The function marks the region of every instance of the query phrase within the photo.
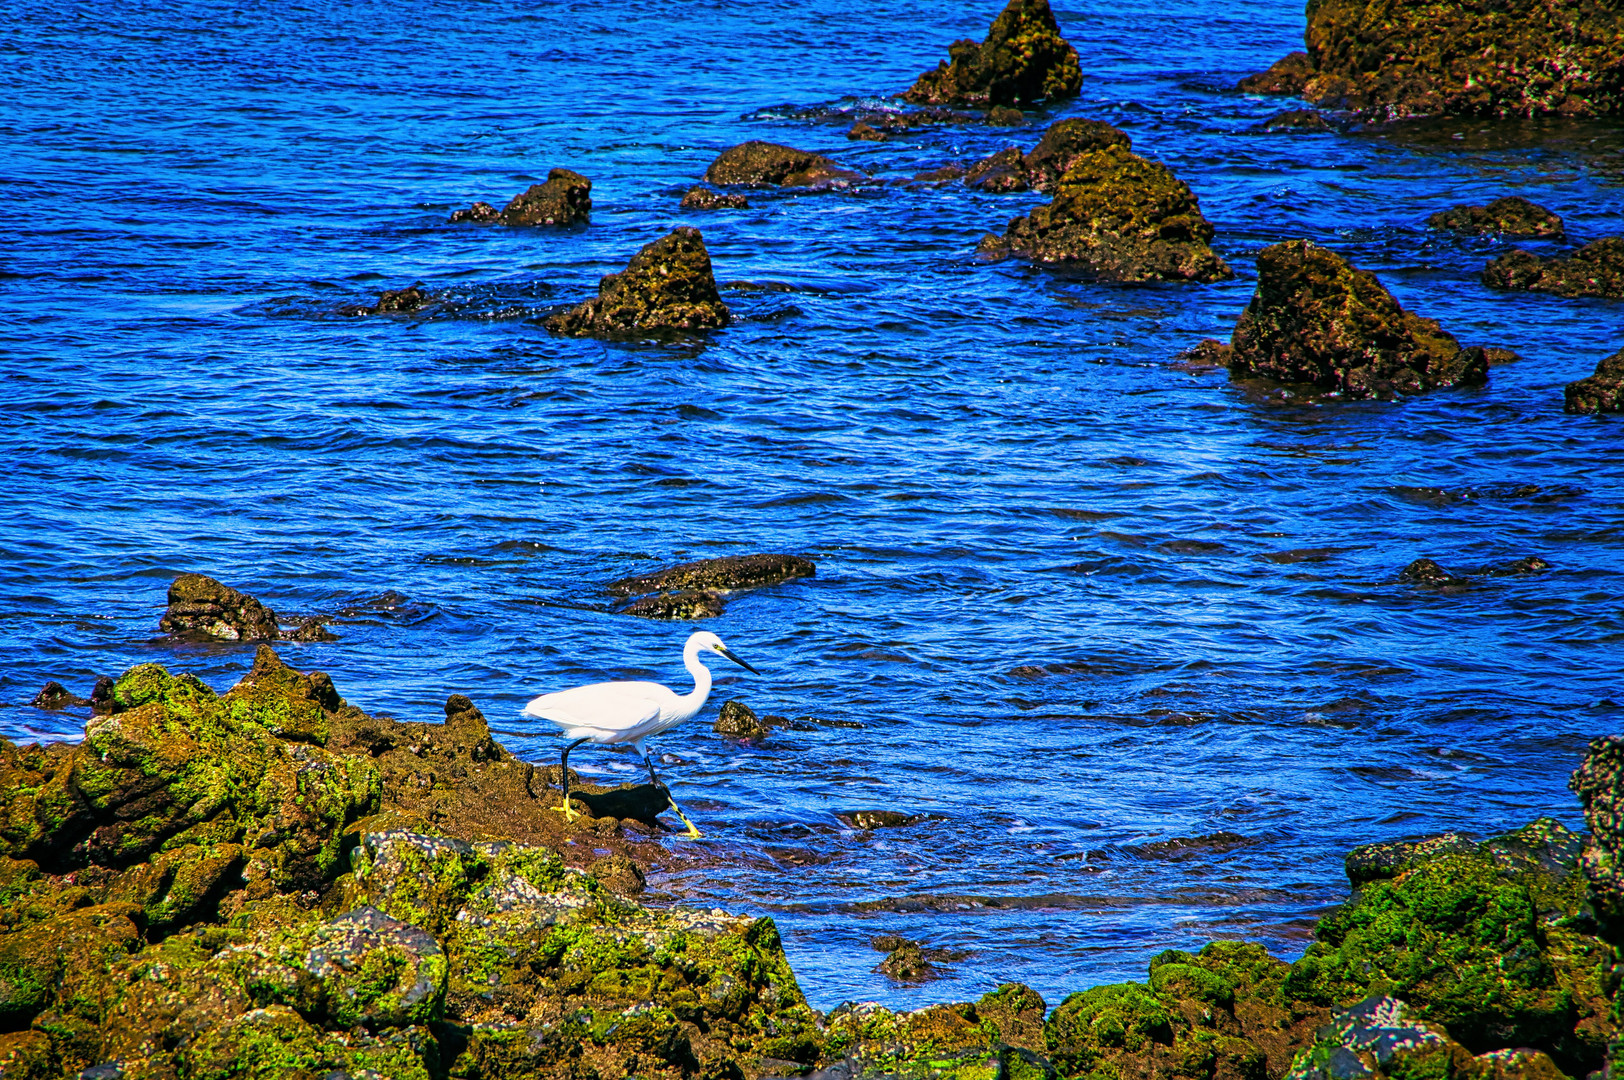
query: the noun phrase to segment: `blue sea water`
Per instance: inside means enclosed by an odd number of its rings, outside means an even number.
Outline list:
[[[787,550],[816,559],[818,576],[737,598],[708,624],[763,673],[724,672],[714,699],[815,721],[743,748],[709,731],[712,712],[663,738],[667,774],[718,859],[704,871],[678,860],[652,884],[681,901],[774,915],[812,1003],[874,998],[901,1007],[962,998],[1017,978],[1055,1002],[1069,990],[1138,976],[1160,949],[1244,936],[1295,957],[1319,914],[1346,896],[1341,857],[1357,843],[1455,829],[1484,835],[1547,814],[1581,825],[1566,779],[1592,736],[1619,730],[1624,468],[1620,421],[1564,416],[1560,388],[1624,345],[1624,303],[1489,293],[1475,275],[1504,244],[1428,233],[1428,212],[1518,191],[1563,214],[1576,241],[1624,232],[1624,133],[1615,125],[1463,123],[1340,135],[1257,134],[1260,120],[1289,104],[1223,89],[1301,44],[1302,8],[1288,0],[1056,6],[1087,74],[1081,98],[1030,116],[1027,128],[937,127],[884,143],[847,143],[851,110],[881,103],[990,21],[997,7],[935,0],[294,5],[20,3],[0,19],[8,234],[0,247],[0,642],[0,733],[13,740],[77,738],[84,716],[27,706],[47,678],[85,694],[95,676],[153,660],[227,687],[249,667],[253,647],[178,645],[156,634],[170,578],[198,570],[253,593],[284,614],[339,614],[340,642],[280,647],[294,666],[326,670],[351,703],[402,719],[435,720],[448,693],[468,693],[521,757],[552,761],[560,746],[516,716],[530,695],[608,676],[683,680],[677,653],[690,626],[607,614],[602,583],[680,559]],[[1109,120],[1192,185],[1238,278],[1216,286],[1121,287],[973,257],[977,239],[1043,199],[892,182],[1019,144],[1068,115]],[[1315,406],[1270,399],[1170,361],[1201,336],[1225,337],[1250,296],[1257,250],[1302,236],[1341,251],[1464,341],[1515,348],[1487,386],[1391,402]],[[678,223],[701,227],[736,323],[694,342],[613,344],[552,338],[538,323]],[[690,215],[676,204],[719,150],[750,138],[823,151],[878,178],[845,193],[752,193],[750,211]],[[499,204],[561,164],[593,179],[592,225],[566,232],[450,227],[446,215],[478,198]],[[905,988],[874,972],[870,936],[896,933],[957,953],[943,982]],[[454,300],[428,316],[342,317],[337,310],[414,281]],[[1475,579],[1467,591],[1433,593],[1396,582],[1398,569],[1424,555]],[[930,814],[914,827],[857,832],[835,814],[870,807]],[[581,750],[572,763],[605,780],[635,777],[631,754]],[[1539,575],[1484,573],[1527,554],[1553,564]]]

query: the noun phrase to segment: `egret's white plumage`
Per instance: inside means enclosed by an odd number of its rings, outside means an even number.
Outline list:
[[[568,751],[585,740],[602,745],[630,743],[643,759],[656,786],[663,787],[648,755],[645,740],[699,714],[712,688],[712,674],[699,658],[704,651],[719,654],[754,672],[752,667],[731,653],[716,634],[699,630],[688,637],[683,654],[684,665],[696,683],[692,691],[681,696],[662,684],[645,681],[602,682],[542,695],[530,701],[522,711],[525,715],[553,722],[572,743],[564,752],[565,814],[573,816],[569,804],[567,770]],[[671,805],[689,826],[691,836],[699,833],[672,800]]]

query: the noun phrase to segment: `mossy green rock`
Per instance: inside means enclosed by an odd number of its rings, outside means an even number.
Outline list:
[[[982,242],[982,253],[995,256],[1013,252],[1040,262],[1062,265],[1104,280],[1127,282],[1210,282],[1232,277],[1229,267],[1208,245],[1215,231],[1201,213],[1193,192],[1165,166],[1136,155],[1121,144],[1086,149],[1072,156],[1073,163],[1056,184],[1054,201],[1012,221],[1002,238],[990,237]]]
[[[1061,35],[1048,0],[1011,0],[995,19],[984,42],[958,41],[949,46],[950,60],[921,75],[912,88],[902,95],[906,101],[928,104],[1008,106],[1075,97],[1080,89],[1081,73],[1077,52]]]
[[[1403,1003],[1389,997],[1372,997],[1338,1014],[1297,1057],[1287,1080],[1565,1080],[1548,1055],[1528,1048],[1512,1048],[1475,1056],[1440,1027],[1423,1021]]]
[[[1233,334],[1230,372],[1238,377],[1260,377],[1288,384],[1305,384],[1349,398],[1386,398],[1449,386],[1482,384],[1488,377],[1487,353],[1481,348],[1464,348],[1435,321],[1406,312],[1373,274],[1355,268],[1339,255],[1303,239],[1269,246],[1257,255],[1258,285]]]

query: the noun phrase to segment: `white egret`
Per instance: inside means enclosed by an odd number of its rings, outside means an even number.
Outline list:
[[[659,778],[645,745],[647,739],[697,715],[704,706],[712,685],[711,671],[699,660],[702,652],[714,652],[759,675],[758,671],[730,651],[716,634],[699,630],[689,637],[683,651],[684,665],[696,683],[692,692],[681,696],[662,684],[644,681],[599,682],[536,697],[525,706],[522,714],[555,722],[572,741],[562,755],[563,812],[570,821],[576,816],[570,805],[568,759],[571,750],[586,742],[607,745],[630,743],[646,764],[652,782],[665,792],[670,805],[695,838],[701,834],[673,799],[668,788]]]

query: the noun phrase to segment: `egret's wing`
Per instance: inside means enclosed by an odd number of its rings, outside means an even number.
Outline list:
[[[551,721],[578,737],[591,737],[598,741],[625,741],[660,718],[665,699],[672,696],[671,691],[656,683],[634,682],[613,682],[588,685],[541,696],[530,701],[522,711],[527,715]]]

